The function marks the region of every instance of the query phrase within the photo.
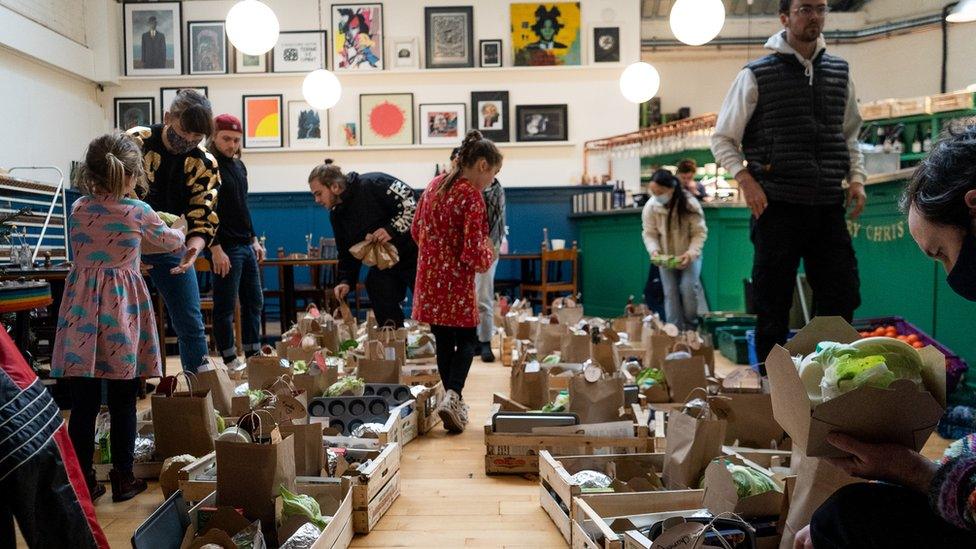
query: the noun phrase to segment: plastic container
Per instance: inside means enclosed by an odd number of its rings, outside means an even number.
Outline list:
[[[748,359],[750,365],[756,365],[765,360],[765,356],[761,361],[758,357],[755,342],[755,329],[746,330],[746,336],[748,348]],[[796,335],[797,330],[790,330],[787,340],[788,341]]]
[[[752,327],[746,326],[725,326],[717,329],[716,334],[716,338],[721,354],[736,364],[747,364],[749,360],[748,345],[746,337],[746,332]]]
[[[700,324],[703,331],[708,333],[716,342],[716,329],[727,326],[736,326],[755,327],[756,323],[756,316],[739,312],[715,312],[702,315]]]

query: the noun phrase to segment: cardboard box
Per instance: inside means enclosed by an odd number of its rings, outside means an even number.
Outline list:
[[[688,514],[703,510],[702,499],[704,495],[704,490],[681,490],[659,492],[616,494],[600,494],[585,499],[576,497],[573,502],[575,519],[572,528],[572,549],[624,549],[624,532],[637,529],[642,524],[663,520],[669,516]]]
[[[623,454],[601,455],[565,456],[556,457],[544,450],[539,453],[540,500],[542,507],[554,522],[567,543],[571,543],[573,499],[579,497],[585,499],[597,494],[583,492],[581,488],[573,479],[573,475],[583,470],[593,470],[609,474],[613,468],[619,471],[617,479],[628,481],[619,476],[636,476],[635,473],[654,474],[659,477],[663,469],[664,454]],[[636,483],[619,488],[623,491],[652,491]]]
[[[439,381],[432,386],[428,387],[416,397],[417,409],[418,434],[424,434],[434,429],[437,425],[441,423],[441,418],[435,411],[438,405],[442,402],[445,397],[446,392],[442,383]]]
[[[714,514],[732,512],[746,519],[779,516],[784,502],[784,487],[782,479],[774,475],[771,471],[763,469],[754,464],[735,456],[725,456],[714,460],[706,467],[703,483],[705,493],[702,504]],[[726,466],[727,462],[740,465],[753,467],[770,476],[777,486],[778,490],[757,495],[739,498],[734,480]]]
[[[934,430],[945,409],[946,390],[944,354],[930,346],[919,350],[923,363],[924,392],[907,380],[897,380],[888,388],[860,387],[814,407],[811,403],[791,356],[813,352],[817,344],[823,341],[850,343],[860,338],[858,332],[840,317],[819,317],[814,319],[784,347],[776,346],[765,362],[770,383],[774,417],[790,436],[794,444],[809,457],[846,457],[846,453],[827,443],[826,436],[831,432],[841,432],[868,442],[899,444],[919,451]]]

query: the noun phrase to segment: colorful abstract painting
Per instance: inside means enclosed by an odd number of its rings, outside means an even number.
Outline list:
[[[282,95],[245,95],[242,99],[243,123],[245,131],[244,136],[244,148],[279,148],[283,146]]]
[[[333,69],[338,70],[383,70],[383,44],[382,3],[365,3],[363,4],[337,4],[332,6],[332,29],[334,38],[333,57]]]
[[[514,66],[568,65],[581,65],[581,35],[580,28],[581,14],[579,2],[557,2],[555,3],[513,3],[510,7],[512,47]]]
[[[413,93],[397,93],[395,94],[366,94],[360,95],[360,122],[363,146],[380,145],[409,145],[414,143],[413,128]]]

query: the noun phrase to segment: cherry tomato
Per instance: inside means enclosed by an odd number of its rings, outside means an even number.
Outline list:
[[[923,348],[925,346],[922,342],[918,341],[915,341],[910,344],[914,347],[914,348],[919,349]]]
[[[920,341],[920,339],[917,334],[911,334],[907,336],[907,341],[911,343],[914,342]]]

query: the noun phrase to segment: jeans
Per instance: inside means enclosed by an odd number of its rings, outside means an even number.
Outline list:
[[[140,378],[125,380],[90,378],[70,378],[68,383],[72,402],[72,407],[68,427],[69,436],[76,451],[81,470],[86,474],[91,473],[95,446],[95,424],[102,402],[102,381],[107,384],[108,405],[111,423],[110,436],[110,448],[114,470],[124,473],[131,472],[133,467],[133,457],[136,432],[136,401],[140,385]]]
[[[436,340],[436,353],[438,370],[446,390],[453,390],[460,396],[466,381],[478,343],[476,328],[466,328],[431,325],[431,331]]]
[[[412,291],[414,287],[416,275],[416,263],[405,265],[398,264],[386,270],[381,270],[375,267],[370,267],[365,281],[365,285],[378,327],[385,326],[390,320],[398,328],[403,326],[405,316],[402,308],[402,304],[406,297],[408,289]]]
[[[207,354],[207,344],[200,304],[199,287],[195,271],[192,267],[182,274],[172,275],[169,271],[180,263],[183,254],[177,253],[142,255],[142,262],[153,267],[149,272],[153,284],[164,300],[168,315],[178,338],[181,362],[184,371],[195,372],[203,362]]]
[[[479,341],[483,343],[490,343],[494,329],[494,308],[495,304],[494,295],[494,278],[498,262],[497,258],[485,273],[476,273],[475,278],[476,295],[479,313],[479,325],[477,331]]]
[[[811,521],[811,537],[816,549],[855,548],[859,549],[940,548],[976,547],[976,532],[962,530],[942,520],[931,508],[926,495],[901,486],[881,483],[856,483],[841,488],[824,503],[814,514]]]
[[[213,330],[217,348],[225,361],[235,358],[237,354],[233,326],[235,306],[239,298],[241,307],[241,326],[243,350],[245,355],[249,357],[259,352],[261,343],[260,337],[261,317],[263,306],[263,295],[257,258],[251,245],[246,244],[222,247],[229,259],[231,265],[229,273],[225,276],[213,275]]]
[[[698,299],[701,290],[700,277],[702,260],[698,258],[684,270],[662,268],[660,271],[665,300],[665,309],[667,321],[675,325],[681,330],[692,330],[697,327]]]

